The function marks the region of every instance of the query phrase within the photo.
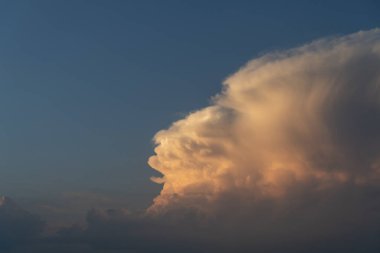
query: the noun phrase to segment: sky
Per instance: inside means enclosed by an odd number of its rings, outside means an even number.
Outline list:
[[[278,198],[294,201],[301,213],[312,220],[317,215],[304,210],[306,196],[322,200],[316,209],[329,215],[336,199],[355,211],[341,220],[338,227],[355,226],[365,233],[370,243],[376,229],[365,224],[379,224],[379,217],[367,210],[377,209],[378,199],[369,197],[378,192],[377,155],[378,97],[372,98],[367,94],[376,94],[378,61],[379,35],[375,28],[380,26],[380,4],[375,1],[85,1],[0,1],[0,101],[0,194],[12,199],[3,202],[11,207],[0,213],[0,225],[10,213],[36,228],[31,234],[38,234],[44,220],[49,228],[75,223],[88,224],[85,230],[71,228],[61,232],[58,241],[71,242],[83,237],[104,238],[104,245],[114,245],[124,250],[125,246],[104,236],[99,230],[112,231],[142,241],[157,237],[154,231],[163,227],[175,235],[195,219],[197,224],[175,240],[178,245],[163,239],[165,252],[176,249],[181,242],[193,242],[195,233],[213,249],[221,238],[231,238],[230,231],[248,231],[241,220],[251,219],[249,210],[262,217],[265,224],[275,217],[284,229],[290,229],[286,222],[298,213],[279,203]],[[198,234],[200,225],[211,223],[210,212],[215,220],[227,218],[225,233],[212,238]],[[243,211],[237,220],[220,210],[232,204]],[[291,216],[265,216],[262,211],[280,209]],[[369,219],[353,225],[344,222],[364,213]],[[130,232],[131,225],[148,232],[146,237]],[[265,245],[274,235],[269,228],[259,245]],[[335,192],[331,198],[324,199],[320,192],[310,191],[314,187],[323,190],[323,194]],[[240,241],[233,237],[231,244],[239,242],[243,247],[252,248],[248,240]],[[310,92],[303,84],[323,83]],[[361,83],[369,89],[363,93],[353,84]],[[300,225],[292,235],[301,234],[306,229]],[[151,252],[151,248],[134,245],[142,252]],[[327,229],[322,226],[316,229],[316,237]],[[277,89],[266,83],[286,83]],[[96,252],[113,252],[103,245]],[[77,252],[86,252],[87,246],[80,245]],[[344,201],[353,191],[357,198]],[[17,234],[8,241],[26,237]],[[125,209],[137,212],[128,217]],[[326,235],[330,241],[337,241],[333,235]],[[14,227],[10,221],[2,227]],[[211,225],[204,231],[216,231]],[[312,149],[308,143],[312,143],[319,148]],[[72,247],[60,245],[61,250]],[[252,226],[262,226],[253,221]]]

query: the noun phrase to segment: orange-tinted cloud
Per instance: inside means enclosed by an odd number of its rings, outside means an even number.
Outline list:
[[[158,132],[154,139],[156,143],[155,154],[149,160],[149,164],[164,176],[152,180],[163,185],[163,189],[150,208],[136,214],[125,210],[92,210],[87,214],[87,228],[74,227],[62,229],[56,237],[48,238],[50,244],[43,243],[44,251],[37,245],[34,250],[28,246],[29,252],[56,252],[64,245],[71,245],[70,252],[186,252],[220,252],[320,253],[328,252],[345,253],[380,252],[379,238],[380,228],[380,30],[372,30],[347,36],[322,40],[288,51],[269,54],[252,61],[226,80],[222,91],[210,106],[190,114],[185,118],[173,123],[169,129]]]
[[[190,207],[206,213],[215,211],[215,202],[220,200],[220,196],[242,192],[247,200],[286,199],[294,187],[305,187],[315,193],[348,185],[357,187],[380,184],[380,30],[372,30],[343,37],[322,40],[288,51],[269,54],[252,61],[226,80],[222,91],[210,106],[190,114],[185,118],[174,123],[169,129],[158,132],[154,139],[157,146],[155,150],[156,155],[149,159],[149,165],[164,175],[153,180],[163,184],[163,190],[149,210],[153,213],[164,213],[180,206]]]

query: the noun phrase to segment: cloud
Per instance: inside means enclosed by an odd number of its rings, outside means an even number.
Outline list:
[[[175,122],[169,129],[161,131],[155,135],[156,155],[149,158],[149,164],[164,176],[154,181],[164,184],[162,191],[149,211],[156,212],[165,212],[178,205],[189,205],[204,212],[213,212],[214,203],[220,196],[241,191],[255,201],[262,199],[284,199],[296,186],[317,192],[350,184],[354,187],[377,185],[380,178],[380,55],[379,30],[372,30],[343,37],[322,40],[288,51],[269,54],[252,61],[225,81],[222,93],[215,97],[214,102],[211,106],[192,113],[182,120]]]
[[[51,199],[46,204],[46,200],[32,201],[28,206],[29,210],[42,216],[46,220],[47,224],[46,230],[49,230],[49,233],[53,232],[65,226],[69,226],[74,223],[83,224],[84,222],[85,213],[91,208],[104,209],[114,208],[115,209],[125,207],[125,204],[129,196],[122,195],[117,193],[109,193],[98,191],[71,191],[69,192],[64,192],[57,196]]]
[[[223,91],[214,98],[212,105],[190,114],[185,118],[176,122],[168,129],[158,132],[154,139],[156,144],[155,153],[149,160],[149,165],[164,175],[153,180],[164,185],[162,190],[146,214],[157,218],[172,217],[179,224],[193,215],[198,226],[195,230],[201,238],[224,249],[248,249],[287,250],[310,250],[310,245],[323,247],[324,243],[342,250],[347,245],[359,247],[366,246],[368,251],[375,251],[379,249],[373,238],[379,234],[380,220],[380,37],[380,30],[376,29],[341,37],[323,39],[304,46],[286,51],[268,54],[250,62],[224,82]],[[187,230],[185,225],[180,231]]]
[[[125,210],[89,211],[87,218],[87,229],[70,228],[62,230],[58,238],[64,241],[91,245],[98,250],[128,250],[139,252],[355,252],[379,252],[380,247],[377,241],[380,232],[380,30],[376,29],[346,36],[325,39],[294,49],[265,55],[250,62],[226,80],[221,93],[215,97],[212,104],[176,122],[168,129],[158,132],[154,138],[156,144],[155,153],[149,160],[149,165],[162,174],[162,178],[152,178],[155,182],[163,184],[163,189],[150,208],[140,213],[131,213]]]
[[[286,252],[318,253],[325,252],[379,252],[380,216],[380,30],[375,29],[346,36],[323,39],[295,49],[267,54],[250,62],[226,80],[221,93],[215,96],[211,105],[195,112],[172,124],[168,129],[158,132],[154,138],[156,144],[155,153],[149,160],[150,166],[161,173],[163,177],[152,180],[163,185],[162,190],[148,209],[139,213],[121,209],[92,210],[87,214],[87,228],[74,227],[62,229],[57,235],[46,239],[49,246],[35,246],[49,252],[54,248],[70,247],[70,252]]]

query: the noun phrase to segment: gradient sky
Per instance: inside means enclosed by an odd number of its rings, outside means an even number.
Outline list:
[[[346,34],[380,26],[380,4],[376,1],[315,1],[306,5],[306,1],[139,1],[115,1],[0,1],[0,8],[0,73],[0,194],[11,196],[23,204],[32,206],[36,203],[54,203],[55,199],[70,195],[92,196],[97,202],[102,195],[110,203],[137,208],[147,207],[162,187],[151,182],[148,177],[158,174],[147,166],[147,159],[153,152],[152,138],[157,131],[168,126],[191,111],[208,105],[210,97],[219,92],[224,79],[249,60],[266,52],[296,46],[320,37]],[[91,208],[91,202],[83,210]]]

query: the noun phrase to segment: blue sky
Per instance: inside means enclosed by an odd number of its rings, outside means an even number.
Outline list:
[[[298,46],[317,38],[345,34],[378,27],[380,23],[380,4],[375,1],[152,1],[0,1],[0,8],[0,102],[0,193],[27,202],[50,201],[68,192],[91,192],[125,199],[124,206],[146,207],[160,190],[160,186],[150,182],[149,177],[157,174],[146,163],[147,159],[153,152],[152,138],[156,132],[192,111],[207,105],[211,97],[219,92],[224,79],[250,60],[266,52]]]

